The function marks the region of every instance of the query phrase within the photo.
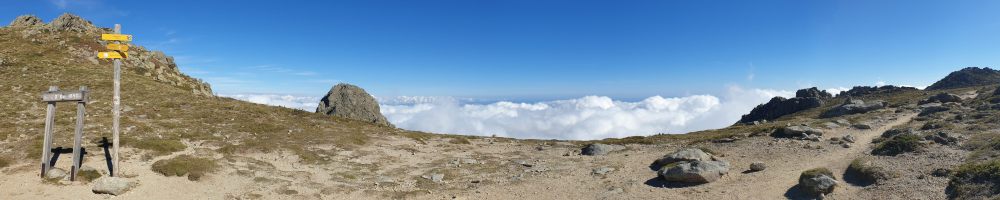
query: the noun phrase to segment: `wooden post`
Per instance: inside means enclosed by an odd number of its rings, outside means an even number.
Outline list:
[[[41,158],[41,173],[40,175],[43,179],[50,168],[49,160],[51,157],[51,143],[53,135],[53,131],[55,112],[55,102],[48,102],[46,114],[44,136],[43,135]],[[58,86],[50,86],[48,91],[58,91]]]
[[[70,181],[75,181],[75,178],[78,171],[82,162],[82,153],[81,149],[82,131],[84,127],[85,107],[87,99],[86,97],[88,92],[86,86],[81,86],[80,91],[83,95],[82,100],[77,102],[77,121],[75,129],[74,141],[73,154],[73,165],[71,169]]]
[[[113,163],[112,169],[109,170],[110,176],[115,177],[121,169],[119,163],[119,148],[120,144],[119,135],[120,103],[120,87],[121,59],[114,59],[113,104],[113,119],[112,123],[113,139],[113,151],[114,151],[112,159]],[[121,24],[115,24],[114,29],[115,34],[121,34]],[[119,44],[121,43],[115,40],[115,44]]]

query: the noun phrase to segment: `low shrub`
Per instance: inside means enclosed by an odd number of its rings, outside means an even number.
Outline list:
[[[1000,160],[993,160],[982,163],[971,163],[959,166],[954,172],[955,174],[949,182],[946,192],[951,199],[981,199],[1000,198]]]
[[[218,164],[214,160],[203,158],[193,157],[189,155],[181,155],[174,158],[157,161],[152,166],[152,170],[165,176],[183,176],[187,175],[188,179],[194,181],[198,180],[206,174],[214,171],[218,168]]]
[[[880,143],[872,150],[872,154],[878,155],[891,156],[895,156],[903,153],[912,152],[916,152],[921,151],[924,147],[919,136],[914,135],[910,134],[901,134],[903,135],[898,135]]]

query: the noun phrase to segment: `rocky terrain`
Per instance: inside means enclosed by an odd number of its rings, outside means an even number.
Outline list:
[[[123,74],[123,160],[116,178],[108,178],[107,149],[110,136],[111,66],[107,61],[90,59],[101,46],[97,34],[107,31],[73,15],[64,15],[47,24],[31,16],[18,17],[8,27],[0,28],[0,131],[0,195],[6,199],[506,199],[992,199],[1000,198],[1000,94],[996,80],[980,74],[992,69],[964,69],[962,74],[987,79],[945,78],[932,90],[890,86],[856,88],[834,95],[812,88],[800,90],[793,99],[776,99],[758,107],[732,127],[681,134],[665,134],[587,141],[536,140],[432,134],[392,128],[378,113],[377,105],[363,89],[345,84],[334,86],[315,113],[250,103],[212,96],[208,85],[182,74],[168,56],[137,49]],[[93,91],[84,130],[86,152],[78,181],[70,182],[64,173],[70,165],[69,152],[74,111],[63,107],[57,111],[56,146],[55,170],[40,178],[38,172],[45,105],[37,97],[51,85],[72,89],[85,84]]]

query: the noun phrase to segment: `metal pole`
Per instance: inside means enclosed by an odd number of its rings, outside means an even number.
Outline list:
[[[41,161],[41,172],[40,177],[44,178],[46,173],[50,168],[49,160],[51,156],[50,154],[51,150],[51,144],[53,132],[55,109],[55,102],[48,102],[46,114],[45,128],[44,132],[42,148]],[[48,91],[58,91],[58,86],[50,86]]]
[[[81,86],[80,89],[83,99],[77,103],[77,119],[76,123],[74,139],[73,156],[73,163],[70,176],[70,181],[75,181],[75,178],[80,168],[80,164],[82,163],[82,153],[81,149],[82,131],[84,127],[85,110],[87,92],[87,86]]]
[[[114,59],[114,83],[113,90],[114,88],[113,97],[113,125],[112,129],[113,133],[113,147],[114,151],[113,156],[113,165],[111,170],[109,170],[111,176],[116,176],[121,169],[119,163],[119,129],[120,107],[120,75],[121,71],[120,67],[121,63],[120,59]],[[114,31],[117,35],[121,33],[121,24],[115,24]],[[116,45],[121,43],[116,41]]]

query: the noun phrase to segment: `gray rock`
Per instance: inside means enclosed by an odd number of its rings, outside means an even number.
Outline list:
[[[849,148],[851,147],[850,143],[843,143],[842,142],[841,147],[845,148]]]
[[[832,122],[826,122],[825,124],[824,122],[824,126],[828,129],[833,129],[840,128],[840,125],[837,124]]]
[[[819,136],[823,135],[823,132],[819,130],[806,126],[799,125],[797,126],[790,126],[779,129],[774,132],[771,136],[789,138],[793,137],[802,137],[806,135],[819,135]]]
[[[709,154],[704,152],[700,149],[694,148],[686,148],[678,150],[659,159],[655,162],[657,168],[661,167],[665,165],[677,162],[690,161],[708,161],[712,160],[712,156]]]
[[[378,102],[362,88],[349,84],[341,83],[334,86],[321,100],[317,108],[316,112],[339,117],[367,122],[390,127],[393,127],[380,112]]]
[[[845,125],[850,125],[849,121],[845,119],[839,119],[834,122]]]
[[[766,169],[768,167],[762,162],[752,162],[750,166],[750,170],[755,172],[758,171],[762,171]]]
[[[117,177],[103,177],[94,181],[92,192],[99,194],[104,194],[119,195],[123,194],[132,188],[133,184],[128,180],[123,178]]]
[[[444,175],[442,174],[438,174],[434,173],[436,174],[424,175],[423,174],[422,178],[430,180],[433,182],[438,183],[442,183],[444,178]]]
[[[605,175],[612,172],[616,170],[615,168],[607,167],[600,167],[595,169],[594,169],[592,173],[596,175]]]
[[[852,114],[866,113],[872,111],[881,109],[887,107],[888,103],[879,100],[875,101],[867,102],[860,100],[848,99],[845,103],[839,106],[833,108],[821,114],[821,117],[835,117]]]
[[[51,168],[50,170],[46,172],[45,177],[48,179],[63,179],[67,174],[68,173],[64,170],[59,168]]]
[[[936,103],[958,102],[962,101],[961,97],[958,96],[953,94],[947,93],[940,93],[938,94],[930,97],[926,99],[919,102],[919,104]]]
[[[797,97],[789,99],[782,97],[774,97],[767,103],[756,106],[750,113],[743,115],[737,123],[751,123],[755,121],[770,120],[774,120],[782,116],[813,108],[822,106],[825,102],[821,99],[816,97]]]
[[[100,30],[89,21],[75,15],[67,13],[64,13],[54,20],[47,25],[49,30],[56,31],[86,32],[99,32]]]
[[[828,99],[833,98],[833,95],[829,93],[824,90],[820,90],[816,87],[812,87],[812,88],[801,89],[797,91],[796,92],[796,97],[803,98],[810,98],[808,97],[823,99]]]
[[[728,173],[729,164],[724,161],[683,161],[671,167],[662,168],[658,173],[662,179],[671,182],[693,183],[697,184],[713,182],[717,180]]]
[[[21,15],[16,18],[12,21],[10,23],[7,27],[27,27],[40,26],[44,25],[44,22],[39,18],[33,15]]]
[[[597,155],[606,155],[611,152],[620,150],[624,150],[624,146],[618,145],[612,145],[596,143],[594,143],[586,146],[582,149],[581,150],[581,154],[584,155],[596,156]]]
[[[873,128],[872,127],[872,126],[868,124],[863,123],[860,123],[852,125],[853,128],[865,130]]]
[[[806,176],[800,177],[799,182],[799,186],[802,191],[809,194],[818,195],[822,195],[831,193],[835,188],[838,184],[837,180],[828,175],[822,174],[812,176]]]
[[[920,116],[925,116],[940,112],[948,111],[951,110],[950,108],[940,104],[936,103],[930,103],[932,104],[928,104],[928,106],[921,106],[921,112],[917,115]]]
[[[805,134],[803,138],[802,136],[802,140],[806,140],[813,141],[817,142],[822,140],[822,137],[818,135],[814,135],[808,134],[806,136]]]

